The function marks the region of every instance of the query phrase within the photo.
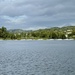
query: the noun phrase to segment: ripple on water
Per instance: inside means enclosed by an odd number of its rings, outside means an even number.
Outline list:
[[[0,53],[0,75],[75,75],[75,49],[74,51],[75,47],[75,42],[71,41],[72,42],[66,41],[50,41],[46,40],[48,41],[27,41],[29,42],[25,41],[11,41],[11,43],[8,41],[3,42],[3,44],[1,41],[0,46],[1,44]],[[3,45],[5,46],[3,49]]]

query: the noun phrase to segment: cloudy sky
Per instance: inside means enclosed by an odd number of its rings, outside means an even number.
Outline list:
[[[75,25],[75,0],[0,0],[0,27],[4,26],[9,29],[36,29],[50,27],[62,26],[69,25]]]

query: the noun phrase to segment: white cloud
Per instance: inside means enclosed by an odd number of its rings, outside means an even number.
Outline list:
[[[63,24],[62,25],[66,23],[68,24],[70,23],[74,23],[75,17],[75,0],[0,0],[0,17],[1,15],[0,20],[1,21],[0,24],[9,25],[7,24],[13,25],[14,28],[16,24],[17,25],[19,26],[17,27],[21,27],[23,23],[23,27],[25,25],[27,27],[31,27],[32,25],[32,27],[36,25],[37,27],[41,25],[41,27],[44,26],[53,26],[51,25],[55,26],[59,24]]]
[[[25,19],[28,17],[24,15],[21,16],[17,16],[13,17],[7,16],[2,16],[2,19],[5,19],[7,23],[20,24],[21,24],[25,23]]]

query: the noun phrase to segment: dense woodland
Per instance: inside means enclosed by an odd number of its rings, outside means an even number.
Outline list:
[[[0,28],[0,39],[5,39],[3,40],[9,39],[7,40],[13,39],[11,40],[19,39],[17,40],[24,39],[75,39],[75,26],[68,26],[64,27],[60,27],[62,28],[56,27],[44,29],[41,29],[33,31],[32,30],[28,31],[22,30],[20,29],[8,30],[4,27]]]

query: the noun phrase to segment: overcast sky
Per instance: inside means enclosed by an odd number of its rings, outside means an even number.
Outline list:
[[[75,0],[0,0],[0,27],[4,26],[9,29],[36,29],[50,27],[62,26],[69,25],[75,25]]]

